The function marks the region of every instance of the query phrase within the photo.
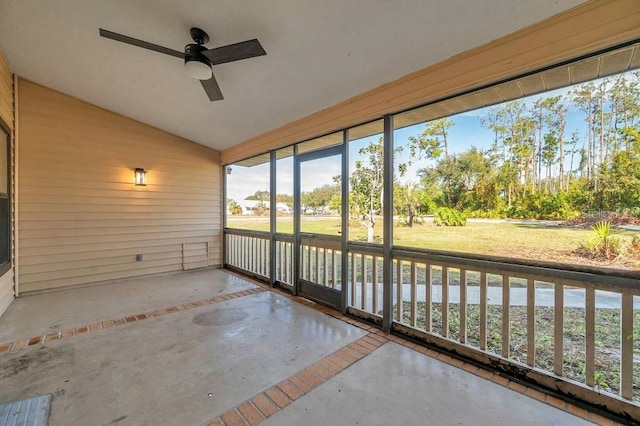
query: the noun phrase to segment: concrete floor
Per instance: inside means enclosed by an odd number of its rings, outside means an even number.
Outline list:
[[[103,285],[97,285],[24,296],[15,300],[0,318],[0,344],[21,338],[55,332],[98,321],[108,320],[137,313],[235,292],[256,287],[248,282],[235,276],[217,271],[206,270],[164,275],[151,278],[122,281]]]
[[[46,394],[53,394],[50,425],[139,425],[143,424],[196,425],[204,423],[365,335],[365,331],[272,292],[267,291],[73,337],[66,340],[56,340],[0,355],[0,403]],[[436,425],[463,424],[475,425],[506,424],[585,424],[579,418],[397,344],[389,342],[267,419],[265,423],[273,425],[432,424]],[[1,342],[38,334],[45,330],[86,324],[254,287],[251,283],[219,270],[209,270],[36,295],[17,300],[0,320]]]

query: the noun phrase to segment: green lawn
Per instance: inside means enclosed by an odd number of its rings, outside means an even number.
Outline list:
[[[584,242],[595,234],[589,229],[570,227],[548,226],[537,224],[520,224],[501,221],[469,221],[465,227],[454,227],[436,226],[427,219],[424,224],[418,224],[413,227],[394,226],[394,245],[442,250],[539,260],[618,267],[630,269],[640,268],[640,260],[619,259],[613,262],[596,262],[579,256],[574,253],[580,242]],[[340,219],[335,217],[310,217],[304,216],[302,224],[303,232],[340,235]],[[269,231],[269,217],[229,216],[228,221],[229,228]],[[277,232],[291,233],[293,229],[293,217],[279,216]],[[359,226],[349,228],[349,236],[351,240],[366,241],[366,228]],[[640,236],[640,231],[617,230],[616,235],[625,244],[629,244],[634,236]],[[381,243],[382,221],[380,218],[375,228],[376,241]]]

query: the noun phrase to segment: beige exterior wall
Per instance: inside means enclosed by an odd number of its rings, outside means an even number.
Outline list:
[[[14,194],[13,188],[14,176],[13,160],[14,150],[14,136],[13,132],[14,126],[14,90],[13,77],[7,61],[0,51],[0,120],[11,129],[11,143],[12,147],[9,162],[11,173],[11,193]],[[13,264],[11,269],[10,269],[0,277],[0,316],[14,299],[14,271]],[[14,239],[12,233],[12,241]],[[12,243],[12,250],[14,246]]]
[[[18,188],[19,241],[18,270],[21,292],[84,284],[221,264],[221,171],[218,152],[22,79],[18,83],[19,125],[18,167],[20,172]],[[146,187],[134,186],[133,181],[136,166],[148,170]],[[136,254],[143,254],[143,261],[136,262]]]

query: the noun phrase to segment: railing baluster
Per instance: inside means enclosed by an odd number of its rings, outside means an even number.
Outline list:
[[[410,272],[411,288],[410,286],[411,302],[410,314],[411,316],[411,325],[415,327],[417,326],[417,281],[416,264],[413,260],[410,265],[411,270]]]
[[[240,250],[240,258],[239,267],[246,270],[245,260],[246,256],[245,243],[245,237],[241,235],[239,244]]]
[[[323,267],[324,271],[323,278],[323,285],[325,286],[329,286],[328,279],[328,273],[327,254],[327,250],[325,247],[323,250]]]
[[[249,271],[253,273],[255,273],[255,265],[256,261],[255,250],[255,239],[252,237],[248,237],[249,247]]]
[[[259,256],[260,256],[259,246],[260,240],[254,237],[251,237],[250,240],[251,240],[252,248],[252,272],[256,274],[260,274],[259,268],[260,264],[260,260]]]
[[[432,265],[428,263],[425,266],[425,330],[428,332],[432,332]]]
[[[449,327],[448,314],[449,303],[448,299],[449,281],[448,266],[442,264],[441,281],[441,294],[442,298],[441,303],[441,319],[442,321],[441,334],[444,338],[449,336]]]
[[[634,320],[633,313],[634,308],[633,303],[633,295],[630,291],[626,290],[622,292],[621,317],[621,371],[620,369],[621,395],[623,398],[631,400],[633,397],[633,361],[634,350],[633,346],[634,340],[633,331],[633,324]]]
[[[255,236],[252,240],[254,247],[253,252],[254,250],[254,273],[259,274],[261,273],[261,239],[255,238]]]
[[[307,273],[306,278],[308,281],[312,281],[312,248],[309,244],[307,247]]]
[[[503,275],[502,292],[502,356],[505,358],[509,358],[510,354],[510,278],[507,274]]]
[[[350,252],[351,262],[351,290],[350,294],[351,298],[351,306],[355,306],[356,284],[356,257],[354,252]]]
[[[293,243],[284,243],[285,249],[285,264],[286,282],[291,285],[292,285],[293,268]]]
[[[377,314],[378,310],[378,297],[377,268],[377,256],[374,255],[372,261],[372,313]]]
[[[240,252],[239,245],[239,236],[235,235],[233,237],[233,258],[232,256],[234,266],[238,266],[239,264],[239,256]]]
[[[257,246],[258,244],[258,240],[254,237],[250,237],[251,249],[251,272],[256,273],[258,272],[258,265],[259,261],[258,256],[258,250]]]
[[[460,269],[460,281],[459,286],[460,294],[459,298],[460,302],[460,342],[464,344],[467,342],[467,278],[465,269]]]
[[[586,287],[585,312],[585,364],[586,384],[589,386],[595,386],[595,289],[590,287]]]
[[[279,244],[279,273],[280,281],[285,282],[287,282],[286,277],[286,249],[287,245],[286,242],[280,241]]]
[[[241,251],[239,245],[239,240],[240,236],[234,235],[233,242],[233,263],[232,263],[235,267],[239,266],[240,260],[240,255]]]
[[[265,266],[266,250],[264,244],[265,240],[261,238],[256,238],[256,242],[257,260],[258,261],[257,270],[258,275],[266,276]]]
[[[253,260],[252,253],[251,248],[252,250],[252,240],[249,236],[244,238],[245,242],[245,262],[246,266],[245,269],[249,271],[251,271],[251,265]]]
[[[320,283],[320,248],[316,246],[315,248],[314,246],[315,254],[315,274],[314,278],[316,283]]]
[[[536,328],[535,311],[535,281],[530,278],[527,281],[527,353],[527,364],[533,367],[535,363],[536,348],[535,341],[536,338],[535,333]]]
[[[263,247],[264,241],[263,239],[256,239],[258,256],[257,256],[259,264],[258,265],[258,274],[264,276],[265,274],[264,268],[265,252],[265,248]]]
[[[263,239],[263,264],[264,276],[269,278],[270,274],[270,263],[269,261],[270,257],[270,249],[269,240],[265,239]]]
[[[403,267],[402,260],[398,259],[397,262],[396,276],[397,284],[397,288],[396,315],[396,319],[398,322],[402,322],[403,314],[403,279],[402,281],[403,270],[402,272]]]
[[[554,334],[554,373],[559,376],[562,376],[563,372],[563,357],[564,323],[564,287],[562,283],[556,282],[554,286]]]
[[[241,262],[242,262],[241,258],[242,254],[241,243],[241,236],[236,236],[236,242],[235,240],[236,249],[235,247],[236,254],[235,259],[234,266],[239,267],[241,267]]]
[[[269,247],[268,240],[264,239],[262,241],[262,258],[263,276],[268,277],[269,277],[269,263],[268,259],[270,258],[270,251]]]
[[[487,346],[487,282],[487,276],[486,272],[482,271],[480,279],[480,325],[479,348],[482,350],[486,350]]]
[[[366,275],[367,277],[366,271],[366,267],[367,257],[364,253],[361,256],[361,294],[360,307],[362,310],[366,310],[366,280],[367,282]]]
[[[284,282],[286,282],[286,261],[285,263],[286,255],[286,243],[282,241],[278,241],[279,253],[279,281]]]
[[[336,250],[332,250],[331,254],[332,262],[332,285],[331,287],[335,289],[337,284],[337,267],[336,254]]]
[[[256,239],[257,245],[258,256],[257,256],[259,263],[257,270],[258,268],[258,274],[264,276],[266,275],[265,267],[266,249],[264,245],[265,240],[261,238],[260,239]]]

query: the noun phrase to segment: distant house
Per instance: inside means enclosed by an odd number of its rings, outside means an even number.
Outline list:
[[[291,214],[293,213],[293,209],[287,205],[288,204],[282,202],[278,202],[277,204],[276,202],[276,208],[277,212],[283,213],[286,214]]]
[[[257,200],[240,200],[236,202],[240,206],[242,210],[241,215],[252,215],[259,214],[260,208],[262,209],[262,213],[268,213],[270,205],[268,200],[263,202],[261,207],[261,202]],[[287,214],[292,214],[294,210],[285,203],[280,202],[276,204],[276,208],[278,213]],[[228,208],[227,210],[227,214],[231,214]]]
[[[242,209],[242,215],[254,215],[261,210],[264,212],[268,212],[269,208],[269,201],[263,201],[263,202],[256,200],[239,200],[238,203]]]

